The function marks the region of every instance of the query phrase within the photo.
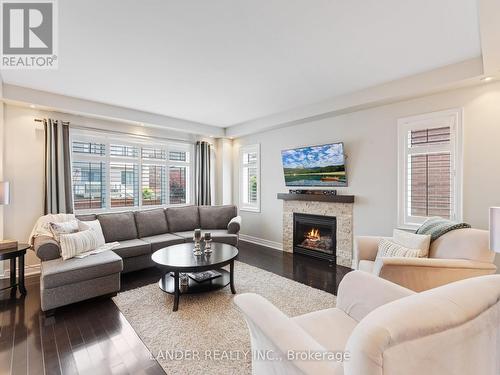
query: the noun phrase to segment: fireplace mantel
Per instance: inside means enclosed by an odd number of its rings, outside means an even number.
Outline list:
[[[283,200],[287,200],[310,201],[325,202],[342,203],[354,203],[355,195],[334,195],[312,194],[305,194],[283,193],[278,193],[276,198]]]
[[[293,252],[293,234],[294,224],[293,219],[294,213],[329,216],[336,217],[337,244],[336,249],[336,258],[337,264],[348,267],[352,267],[353,241],[353,219],[354,195],[325,195],[301,194],[279,193],[277,198],[282,200],[283,204],[283,250],[289,252]]]

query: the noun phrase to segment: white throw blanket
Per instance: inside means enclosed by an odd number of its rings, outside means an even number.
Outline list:
[[[43,236],[47,236],[53,238],[53,235],[50,229],[50,222],[56,223],[65,222],[76,219],[74,214],[49,214],[43,216],[38,219],[30,235],[29,244],[33,245],[33,242],[36,237]]]
[[[46,236],[54,238],[53,234],[50,229],[50,223],[58,223],[76,220],[75,214],[49,214],[43,216],[38,219],[30,235],[29,242],[32,246],[35,238],[41,236]],[[83,258],[95,254],[114,249],[120,245],[119,242],[111,242],[103,245],[94,250],[79,254],[74,258]]]

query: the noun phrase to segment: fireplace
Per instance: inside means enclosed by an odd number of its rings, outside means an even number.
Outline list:
[[[336,217],[318,215],[314,215],[298,213],[293,213],[293,252],[316,257],[328,260],[332,262],[336,262]]]

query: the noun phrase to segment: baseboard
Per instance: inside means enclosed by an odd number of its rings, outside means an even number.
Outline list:
[[[240,240],[260,245],[272,248],[278,250],[283,251],[283,245],[282,243],[268,240],[252,236],[243,234],[239,234],[239,236]]]
[[[40,274],[41,270],[40,264],[35,264],[37,265],[29,265],[25,266],[25,277],[28,277],[38,275]],[[9,278],[10,276],[10,270],[5,270],[3,276],[1,277],[0,278]]]

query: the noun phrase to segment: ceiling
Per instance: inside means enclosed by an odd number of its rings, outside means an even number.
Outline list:
[[[139,1],[134,0],[75,0],[59,2],[59,69],[52,71],[1,71],[6,83],[218,126],[225,127],[299,107],[397,79],[476,57],[481,55],[477,5],[475,0],[195,0],[186,1],[160,0]]]

